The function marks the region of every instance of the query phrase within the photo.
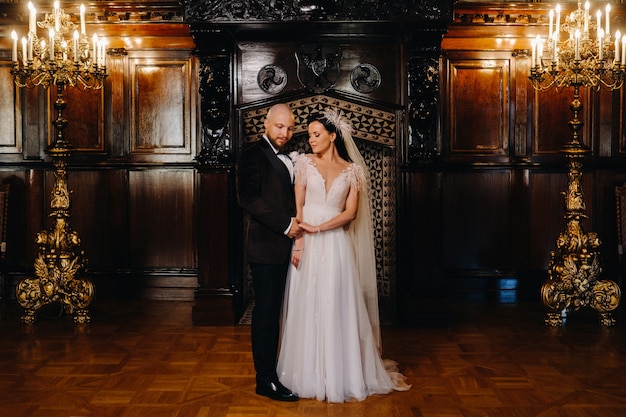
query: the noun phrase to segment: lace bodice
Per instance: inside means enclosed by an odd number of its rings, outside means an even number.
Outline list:
[[[310,204],[323,205],[329,208],[334,208],[341,212],[345,207],[345,202],[351,186],[360,188],[364,181],[365,175],[361,167],[353,163],[343,170],[331,183],[327,183],[312,159],[304,155],[300,155],[296,157],[295,166],[295,172],[296,182],[306,185],[305,204]]]

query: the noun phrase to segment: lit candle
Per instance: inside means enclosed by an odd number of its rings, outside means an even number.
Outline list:
[[[621,64],[622,66],[626,65],[626,35],[623,35],[622,40],[622,46],[621,51],[622,49],[621,58]]]
[[[33,51],[34,33],[29,33],[28,36],[28,60],[31,61],[33,60]]]
[[[597,30],[600,30],[601,28],[601,20],[602,14],[601,10],[598,10],[596,14],[597,22]]]
[[[49,48],[49,55],[50,60],[54,60],[54,53],[55,55],[54,46],[54,40],[55,32],[51,27],[49,30],[50,43]]]
[[[537,40],[537,66],[539,66],[540,67],[542,63],[543,49],[543,43],[540,37],[538,35]]]
[[[102,65],[102,38],[99,38],[97,44],[97,63],[98,67],[101,67]]]
[[[603,59],[603,44],[604,32],[601,28],[598,32],[598,59],[601,60]]]
[[[75,30],[73,36],[73,46],[74,52],[73,56],[74,58],[74,62],[77,63],[78,61],[78,43],[79,35],[78,31]]]
[[[96,66],[97,68],[98,62],[97,58],[98,58],[97,54],[98,48],[98,38],[97,34],[94,34],[92,40],[93,45],[93,49],[92,64]]]
[[[85,21],[85,7],[82,3],[80,6],[80,19],[81,35],[85,35],[86,34]]]
[[[578,28],[575,32],[575,60],[580,60],[580,38],[581,34],[579,29]]]
[[[552,61],[555,62],[557,61],[557,40],[558,32],[555,32],[553,35],[552,42],[552,46],[553,54]]]
[[[43,58],[43,51],[47,50],[46,49],[46,43],[45,39],[41,39],[40,44],[40,49],[42,52],[42,60]]]
[[[17,41],[18,37],[16,32],[14,29],[11,33],[11,37],[13,41],[12,50],[12,60],[13,62],[17,62]]]
[[[60,5],[58,1],[55,1],[54,4],[54,15],[55,27],[55,31],[59,32],[60,30]]]
[[[537,43],[536,39],[533,39],[531,43],[532,47],[531,48],[531,65],[533,68],[536,64],[536,59]]]
[[[588,34],[589,21],[589,13],[590,5],[589,1],[587,1],[585,2],[584,23],[584,33],[587,34]]]
[[[22,60],[25,67],[27,64],[27,39],[24,37],[22,37]]]
[[[29,32],[32,33],[36,33],[36,10],[31,1],[28,3],[29,15]]]
[[[606,7],[606,24],[605,31],[608,35],[610,32],[610,12],[611,8],[610,4],[607,4]]]
[[[615,51],[615,55],[614,62],[619,64],[620,60],[620,43],[621,35],[619,30],[616,31],[614,46]]]
[[[553,32],[553,26],[554,12],[555,11],[551,10],[549,12],[549,38],[552,38]]]
[[[101,43],[101,55],[100,53],[101,61],[101,65],[102,67],[106,67],[106,38],[104,37],[102,37],[100,41]]]

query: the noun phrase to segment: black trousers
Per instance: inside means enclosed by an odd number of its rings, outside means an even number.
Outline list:
[[[288,263],[278,265],[250,263],[250,267],[255,295],[255,305],[252,313],[251,332],[252,351],[256,373],[257,383],[277,382],[276,366],[278,350],[280,323],[280,317],[288,267]]]

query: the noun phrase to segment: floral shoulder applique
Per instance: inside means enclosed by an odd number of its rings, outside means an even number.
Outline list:
[[[367,176],[364,170],[361,166],[354,163],[351,163],[349,168],[352,172],[354,174],[350,176],[351,181],[351,185],[355,186],[359,189],[361,189],[367,185]]]
[[[292,152],[290,156],[294,162],[295,172],[295,180],[297,183],[306,184],[307,177],[309,176],[311,169],[315,169],[314,163],[310,157],[303,153]]]

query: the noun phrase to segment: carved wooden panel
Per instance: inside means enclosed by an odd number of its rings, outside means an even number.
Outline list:
[[[35,236],[43,227],[48,220],[46,214],[41,213],[44,184],[43,171],[35,169],[24,169],[16,171],[0,170],[0,183],[9,184],[10,188],[7,233],[7,264],[32,264],[37,248],[35,241]]]
[[[534,93],[534,131],[532,151],[534,155],[545,155],[558,153],[571,138],[571,130],[568,123],[574,114],[568,109],[573,98],[571,87],[560,91],[554,89]],[[582,131],[582,142],[588,145],[591,143],[590,136],[590,112],[591,108],[587,89],[583,88],[580,92],[580,99],[583,104],[583,111],[578,117],[584,124]]]
[[[405,290],[414,292],[420,289],[436,286],[441,278],[441,259],[433,254],[439,253],[443,246],[442,223],[443,208],[441,194],[441,182],[442,174],[437,172],[427,172],[425,173],[411,173],[401,177],[403,181],[401,192],[404,197],[403,204],[398,207],[398,247],[403,249],[398,254],[398,280]]]
[[[511,199],[511,173],[507,170],[491,171],[448,173],[443,181],[443,257],[444,267],[449,269],[474,270],[506,269],[510,267],[510,256],[511,238],[509,233],[512,220],[508,210]]]
[[[618,146],[617,153],[622,156],[626,155],[626,92],[624,88],[622,88],[619,93],[619,100],[620,106],[618,128]]]
[[[81,90],[67,86],[62,94],[67,106],[63,113],[63,117],[68,120],[68,125],[63,131],[65,139],[80,152],[104,152],[104,95],[105,89],[91,90]],[[57,116],[56,111],[53,106],[57,98],[57,89],[53,86],[48,89],[48,108],[49,120],[55,120]],[[48,132],[48,143],[52,143],[57,131],[51,126]]]
[[[277,96],[307,90],[300,74],[310,71],[302,59],[298,60],[297,55],[302,43],[241,43],[237,45],[238,75],[238,102],[242,104],[259,100],[266,100]],[[375,100],[388,103],[399,103],[401,94],[401,79],[398,75],[400,58],[399,46],[390,41],[386,43],[344,44],[337,42],[324,42],[319,44],[326,48],[336,47],[340,52],[341,58],[337,75],[329,89],[347,93],[368,100]]]
[[[194,208],[194,169],[159,169],[135,170],[129,172],[129,235],[131,240],[130,255],[131,267],[136,268],[194,268],[196,264],[196,252]]]
[[[21,152],[21,142],[18,138],[17,131],[18,124],[16,111],[19,107],[16,101],[16,92],[13,77],[10,73],[10,65],[3,63],[0,67],[0,90],[3,92],[0,95],[0,126],[0,153],[16,153]]]
[[[460,58],[450,60],[449,80],[447,101],[449,105],[449,154],[479,154],[502,155],[507,154],[509,138],[509,105],[510,61],[505,59],[466,59]]]
[[[191,137],[191,110],[192,96],[198,93],[191,90],[191,59],[188,55],[177,59],[170,54],[166,56],[162,55],[153,56],[138,53],[130,54],[131,86],[131,143],[130,150],[131,154],[178,154],[190,156],[192,150]]]
[[[107,269],[113,266],[120,268],[127,268],[129,256],[129,226],[127,217],[128,209],[128,186],[126,170],[69,170],[68,175],[68,185],[72,191],[71,226],[80,236],[82,243],[82,247],[89,262],[89,267],[98,270]],[[52,186],[53,174],[48,172],[48,187]]]

